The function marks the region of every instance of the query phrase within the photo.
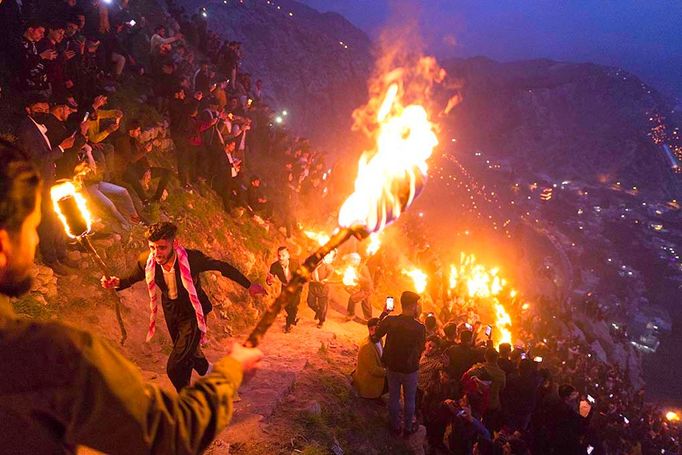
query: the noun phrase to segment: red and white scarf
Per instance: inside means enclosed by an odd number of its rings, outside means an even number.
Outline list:
[[[201,344],[207,344],[207,327],[202,307],[197,295],[196,289],[191,274],[187,253],[185,249],[176,242],[174,248],[180,272],[180,276],[182,284],[187,292],[195,312],[198,327],[201,332]],[[145,268],[145,275],[150,301],[150,322],[148,332],[146,338],[147,343],[151,339],[155,332],[156,320],[159,298],[157,286],[155,282],[156,262],[152,253],[150,251]]]

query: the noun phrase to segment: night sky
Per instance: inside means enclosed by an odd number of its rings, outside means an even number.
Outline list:
[[[429,51],[439,57],[465,57],[481,55],[502,61],[541,58],[579,62],[591,62],[621,67],[635,74],[667,95],[682,99],[682,2],[667,0],[644,1],[640,0],[573,0],[566,2],[549,0],[400,0],[300,0],[321,11],[336,11],[374,38],[395,10],[411,10],[408,16],[415,12],[420,19],[421,34]],[[396,9],[398,3],[404,4]]]

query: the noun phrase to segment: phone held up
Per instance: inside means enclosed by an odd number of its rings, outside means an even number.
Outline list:
[[[395,310],[394,309],[394,297],[392,296],[387,296],[386,299],[386,310],[391,311]]]

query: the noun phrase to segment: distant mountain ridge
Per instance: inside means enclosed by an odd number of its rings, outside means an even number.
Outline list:
[[[673,173],[659,146],[655,145],[649,136],[652,125],[650,118],[653,111],[674,117],[674,102],[665,98],[634,76],[620,69],[588,63],[570,63],[547,60],[536,60],[501,63],[482,57],[450,60],[443,63],[449,77],[461,80],[462,101],[445,120],[446,127],[457,140],[461,150],[478,149],[497,158],[509,160],[513,168],[520,173],[542,173],[561,179],[576,179],[607,182],[619,180],[658,195],[676,196],[680,194],[679,175]]]

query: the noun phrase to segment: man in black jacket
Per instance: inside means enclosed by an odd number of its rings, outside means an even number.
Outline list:
[[[114,276],[107,279],[102,276],[102,286],[106,288],[125,289],[140,281],[145,280],[145,272],[151,259],[155,262],[154,273],[154,283],[161,294],[161,302],[167,326],[173,342],[173,349],[167,362],[167,373],[171,381],[178,391],[189,385],[192,369],[196,370],[202,376],[209,372],[209,363],[200,349],[200,342],[202,337],[201,324],[197,317],[198,309],[194,307],[181,275],[181,265],[178,255],[179,250],[175,242],[177,227],[168,221],[151,225],[146,232],[150,252],[141,254],[137,266],[122,279]],[[226,262],[212,258],[197,250],[188,249],[186,253],[194,289],[201,305],[201,314],[204,320],[212,308],[212,304],[200,284],[199,273],[214,270],[229,278],[248,290],[252,296],[263,294],[264,290],[259,284],[253,283],[233,266]]]
[[[417,378],[421,354],[425,347],[426,334],[424,325],[419,322],[416,318],[420,296],[412,291],[404,291],[401,296],[402,314],[395,316],[389,316],[382,319],[376,333],[376,338],[386,337],[382,360],[388,370],[387,375],[389,391],[389,415],[391,430],[396,435],[400,434],[400,406],[401,388],[404,395],[404,435],[413,434],[418,428],[413,422],[415,413],[416,401]]]
[[[288,250],[285,246],[280,246],[277,251],[278,260],[271,264],[269,271],[266,278],[266,284],[272,285],[275,277],[279,280],[283,288],[287,285],[291,279],[294,272],[298,269],[299,265],[298,261],[290,258],[290,254]],[[292,326],[298,323],[297,312],[301,296],[301,289],[292,301],[285,307],[286,315],[285,333],[290,333]]]
[[[39,169],[43,180],[42,193],[42,198],[45,202],[42,206],[42,218],[39,230],[41,241],[39,245],[43,263],[53,269],[56,273],[64,275],[74,273],[66,256],[66,246],[62,227],[55,214],[51,204],[50,189],[55,182],[56,176],[56,162],[64,155],[64,150],[72,147],[74,143],[74,137],[69,137],[57,144],[51,144],[47,134],[46,121],[50,118],[49,105],[44,97],[37,95],[27,101],[25,108],[27,114],[20,123],[17,129],[17,143],[27,154]]]

